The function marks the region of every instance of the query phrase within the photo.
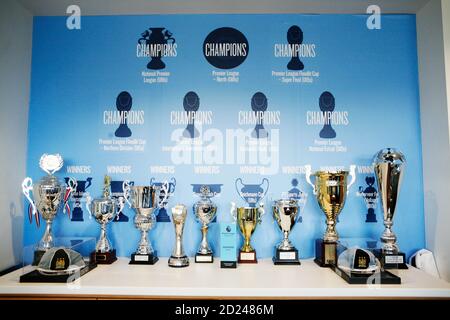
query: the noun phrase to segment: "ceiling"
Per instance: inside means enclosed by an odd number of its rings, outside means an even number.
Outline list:
[[[242,0],[199,0],[195,1],[187,0],[176,1],[172,0],[161,1],[153,0],[15,0],[28,10],[34,15],[40,16],[45,15],[66,15],[66,8],[70,5],[76,4],[80,7],[82,15],[131,15],[163,13],[173,14],[178,13],[366,13],[367,6],[374,4],[380,6],[382,13],[415,13],[428,2],[437,0],[346,0],[342,1],[334,0]]]

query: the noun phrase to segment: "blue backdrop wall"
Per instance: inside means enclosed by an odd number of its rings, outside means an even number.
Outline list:
[[[424,246],[424,221],[415,19],[414,15],[383,15],[381,29],[369,30],[364,15],[153,15],[149,16],[99,16],[81,17],[81,30],[71,30],[66,27],[66,17],[34,17],[31,94],[29,126],[28,173],[35,181],[44,175],[37,164],[42,153],[61,153],[66,165],[57,175],[61,178],[72,176],[81,181],[91,180],[87,190],[94,198],[101,195],[103,176],[108,173],[114,181],[132,180],[137,184],[176,178],[176,190],[168,201],[167,212],[175,203],[184,203],[189,209],[184,238],[186,252],[193,257],[200,240],[200,231],[190,208],[200,198],[193,193],[195,184],[220,184],[219,193],[212,199],[218,206],[218,221],[229,220],[230,200],[244,205],[234,182],[240,177],[243,184],[260,185],[266,177],[269,187],[264,199],[267,206],[290,191],[298,195],[298,189],[308,195],[301,221],[293,230],[291,237],[302,258],[313,257],[314,238],[322,236],[325,228],[324,217],[305,178],[303,166],[310,164],[313,170],[356,165],[357,181],[350,189],[346,204],[339,218],[338,231],[341,237],[379,237],[383,229],[380,204],[375,211],[377,222],[366,222],[368,209],[360,193],[370,186],[372,157],[379,149],[390,146],[399,148],[406,156],[408,163],[394,224],[400,247],[408,254]],[[109,235],[120,256],[129,256],[137,246],[139,235],[132,222],[134,213],[127,207],[122,214],[130,220],[111,223]],[[83,221],[73,221],[62,214],[57,217],[54,229],[56,235],[99,236],[99,226],[88,214],[80,198]],[[275,243],[281,239],[269,209],[252,238],[259,257],[270,257]],[[169,256],[175,239],[172,223],[159,222],[149,235],[160,256]],[[29,224],[26,217],[24,242],[28,244],[39,240],[44,228]],[[209,236],[213,249],[219,250],[219,226],[215,222],[211,227]],[[255,135],[255,114],[263,117],[261,135]],[[329,115],[331,126],[325,126],[321,115]],[[162,59],[153,56],[163,50]]]

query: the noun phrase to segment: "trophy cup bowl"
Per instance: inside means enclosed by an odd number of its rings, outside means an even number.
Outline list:
[[[182,241],[183,231],[187,215],[187,210],[185,206],[180,204],[178,204],[172,208],[172,218],[175,229],[175,247],[168,261],[168,265],[171,267],[185,267],[189,266],[189,259],[185,253],[183,248]]]
[[[204,262],[213,263],[213,253],[208,243],[207,238],[208,225],[213,221],[216,215],[217,211],[217,207],[210,199],[210,189],[206,186],[201,187],[202,198],[194,205],[193,210],[196,218],[199,223],[201,223],[202,239],[199,248],[196,253],[195,262]]]
[[[297,221],[299,216],[299,212],[300,212],[297,200],[293,199],[281,199],[274,202],[272,209],[273,216],[283,234],[283,239],[280,244],[277,245],[275,249],[275,255],[273,259],[274,264],[300,264],[298,256],[298,251],[292,244],[289,239],[289,234]]]
[[[100,237],[96,245],[96,252],[102,254],[113,252],[114,250],[107,236],[106,227],[107,229],[107,224],[111,222],[115,218],[116,214],[116,206],[115,201],[109,198],[99,198],[93,200],[90,204],[90,210],[96,222],[100,224],[101,228],[101,232]],[[102,260],[102,257],[106,259],[106,257],[101,255],[97,255],[97,260]]]
[[[262,202],[258,207],[236,207],[234,203],[232,203],[231,213],[233,217],[237,221],[240,230],[244,238],[244,242],[239,252],[238,263],[257,263],[256,252],[254,248],[252,247],[250,242],[252,234],[253,234],[258,224],[262,221],[261,219],[264,213],[264,210]]]
[[[336,220],[345,203],[347,192],[347,178],[350,172],[346,171],[329,172],[325,171],[319,171],[315,173],[316,180],[315,185],[317,193],[316,197],[319,205],[326,217],[327,228],[323,238],[324,241],[329,242],[338,242],[338,235],[336,231]]]
[[[153,249],[150,241],[148,237],[148,232],[156,226],[156,220],[155,211],[158,206],[157,199],[159,199],[159,194],[160,188],[153,185],[147,186],[130,186],[129,196],[131,201],[131,207],[135,210],[134,225],[141,233],[141,238],[137,249],[133,255],[132,253],[130,264],[155,264],[159,259],[157,256],[157,252]],[[128,199],[126,187],[124,187],[125,198]]]
[[[384,268],[392,268],[407,269],[405,254],[400,252],[396,243],[397,239],[396,235],[392,230],[393,220],[406,164],[406,158],[401,152],[393,148],[386,148],[379,151],[375,156],[373,164],[383,211],[383,217],[385,229],[381,237],[382,246],[381,250],[375,250],[374,253],[381,261]]]
[[[348,190],[354,183],[356,179],[355,172],[356,168],[355,164],[350,166],[350,171],[339,170],[335,171],[318,171],[312,175],[309,164],[306,168],[306,179],[309,184],[313,186],[313,192],[316,196],[319,206],[326,216],[326,231],[322,239],[316,239],[316,257],[314,261],[321,267],[328,267],[337,264],[337,245],[339,237],[336,228],[337,218],[344,206]],[[311,175],[315,177],[315,183],[313,184],[310,179]],[[351,177],[350,183],[347,181],[349,176]]]

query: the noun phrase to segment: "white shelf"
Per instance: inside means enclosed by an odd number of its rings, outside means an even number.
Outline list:
[[[255,265],[238,265],[238,269],[220,269],[218,259],[212,264],[194,264],[192,257],[190,267],[178,269],[167,267],[167,258],[161,258],[156,265],[128,265],[128,259],[121,258],[111,265],[101,265],[85,275],[73,285],[59,284],[49,284],[19,283],[19,277],[22,273],[22,269],[0,277],[0,297],[4,296],[21,295],[25,296],[44,295],[49,296],[58,295],[101,297],[179,297],[215,297],[233,298],[237,297],[308,298],[336,298],[369,297],[373,298],[394,297],[402,298],[413,297],[450,297],[450,283],[433,277],[415,268],[407,270],[396,270],[392,272],[402,277],[402,285],[349,285],[330,269],[318,267],[312,260],[303,260],[301,266],[274,266],[270,259],[261,260]]]

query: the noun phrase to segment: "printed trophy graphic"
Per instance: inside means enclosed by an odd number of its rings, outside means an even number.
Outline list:
[[[123,91],[117,96],[116,101],[116,107],[119,112],[121,116],[121,119],[124,119],[116,130],[115,132],[115,136],[123,138],[127,137],[131,137],[132,133],[128,126],[127,121],[127,117],[123,116],[124,112],[127,112],[131,110],[132,104],[132,98],[130,94],[126,91]]]
[[[188,124],[186,128],[183,133],[183,137],[187,138],[191,138],[191,139],[199,137],[199,132],[195,125],[195,112],[198,111],[200,104],[200,100],[198,95],[194,91],[190,91],[184,96],[183,103],[183,107],[188,115]]]
[[[367,208],[366,220],[365,221],[369,223],[373,223],[377,222],[375,212],[376,206],[377,208],[378,193],[375,187],[373,186],[375,182],[375,176],[366,176],[365,181],[368,186],[364,190],[364,186],[360,186],[356,196],[361,196],[364,200],[365,204]]]
[[[111,197],[116,203],[116,205],[119,209],[117,214],[113,222],[128,222],[129,220],[128,216],[126,216],[123,212],[124,207],[126,201],[123,189],[123,185],[124,181],[111,181]],[[130,186],[134,186],[134,182],[130,180],[129,184]]]
[[[336,137],[336,133],[331,124],[331,115],[335,108],[335,99],[331,92],[326,91],[321,94],[319,101],[319,105],[320,109],[324,115],[325,120],[324,125],[319,134],[320,138],[331,139]]]
[[[257,116],[256,124],[254,129],[251,134],[252,137],[257,139],[264,138],[268,138],[268,133],[263,124],[264,118],[264,113],[267,109],[268,105],[268,101],[266,96],[262,92],[258,92],[253,95],[251,102],[251,107]]]
[[[154,186],[160,188],[160,192],[159,196],[160,200],[164,200],[160,204],[158,213],[156,217],[156,221],[159,222],[170,222],[170,218],[167,212],[167,207],[169,198],[174,195],[176,184],[176,180],[173,176],[169,182],[157,182],[156,183],[155,178],[151,178],[150,183],[151,186]],[[168,183],[168,191],[166,196],[166,189],[162,188],[164,183]]]
[[[77,183],[75,179],[69,178],[66,186],[53,174],[63,168],[63,158],[58,154],[42,154],[39,164],[41,169],[47,173],[47,176],[43,177],[35,184],[30,177],[25,178],[22,184],[22,189],[23,193],[29,202],[28,212],[30,224],[34,215],[37,226],[40,227],[40,215],[46,222],[46,228],[43,236],[35,248],[34,255],[33,265],[37,265],[45,253],[54,246],[54,239],[52,229],[53,222],[62,204],[63,212],[67,212],[70,218],[70,209],[68,202],[71,195],[76,189]],[[32,193],[33,198],[29,194]]]
[[[158,27],[156,28],[150,28],[142,33],[141,36],[142,36],[138,41],[139,44],[145,44],[146,46],[151,48],[152,46],[159,47],[163,48],[168,43],[174,44],[176,39],[172,37],[173,34],[165,28]],[[151,59],[147,66],[148,69],[157,70],[165,69],[166,65],[162,60],[163,52],[165,50],[157,50],[156,55],[151,55]]]
[[[303,41],[303,32],[300,27],[296,26],[298,25],[293,25],[288,29],[287,36],[287,40],[290,46],[292,47],[301,45]],[[287,65],[288,70],[303,70],[304,68],[304,64],[300,61],[299,56],[299,51],[294,49],[293,54],[293,55],[291,59]]]
[[[241,263],[257,263],[257,259],[256,250],[251,245],[251,237],[256,229],[257,225],[262,222],[262,216],[265,214],[264,205],[261,201],[267,193],[269,186],[269,182],[267,178],[264,178],[261,184],[252,185],[248,184],[246,185],[242,183],[242,179],[238,178],[235,183],[238,194],[249,206],[237,207],[233,201],[231,204],[231,209],[230,213],[239,226],[239,228],[244,239],[244,242],[239,251],[238,262]]]
[[[91,186],[92,182],[92,177],[89,177],[85,180],[78,180],[77,183],[76,191],[73,193],[72,197],[74,201],[73,209],[71,219],[71,221],[81,222],[84,221],[83,212],[81,203],[82,199],[88,196],[90,194],[85,190],[87,189]],[[70,177],[65,177],[64,179],[67,186],[70,181]]]

